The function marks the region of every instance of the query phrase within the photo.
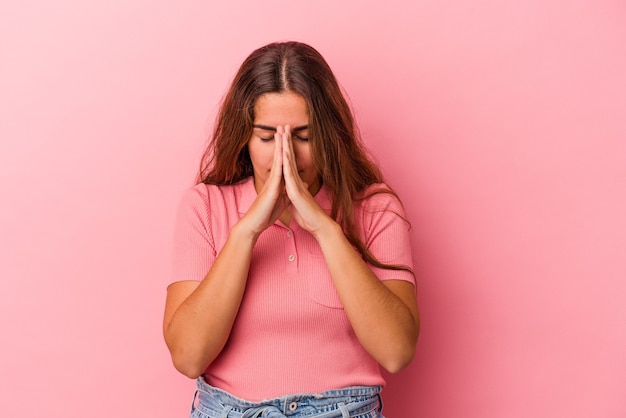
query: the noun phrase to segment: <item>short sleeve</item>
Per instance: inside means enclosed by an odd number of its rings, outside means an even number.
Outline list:
[[[360,219],[364,243],[375,258],[385,264],[405,266],[413,270],[413,264],[409,233],[410,225],[405,216],[403,208],[398,198],[389,193],[382,192],[373,195],[365,199],[360,205],[361,213]],[[393,270],[369,265],[373,272],[381,280],[402,280],[412,282],[415,286],[415,279],[412,273],[404,270]]]
[[[204,278],[216,259],[215,245],[210,220],[210,205],[205,185],[201,184],[186,191],[182,197],[176,214],[174,233],[172,257],[172,270],[169,282],[171,283],[179,281],[192,280],[200,281]]]

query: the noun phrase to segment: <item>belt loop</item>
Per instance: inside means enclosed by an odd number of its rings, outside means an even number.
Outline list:
[[[383,407],[383,402],[382,397],[380,393],[377,393],[376,396],[378,397],[379,403],[378,412],[381,413],[382,413]]]
[[[189,412],[193,413],[195,409],[195,403],[197,396],[197,395],[199,391],[197,389],[194,393],[191,405],[191,411]]]
[[[342,418],[350,418],[350,415],[345,403],[341,402],[342,403],[338,403],[338,406],[341,411],[342,415]]]
[[[228,418],[228,416],[229,412],[234,408],[231,406],[225,406],[225,409],[223,410],[220,418]]]

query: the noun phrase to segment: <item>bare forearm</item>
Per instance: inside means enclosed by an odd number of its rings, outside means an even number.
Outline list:
[[[404,295],[405,302],[377,278],[358,253],[349,242],[338,225],[332,222],[315,233],[324,254],[328,268],[349,320],[359,340],[366,350],[386,369],[393,372],[398,371],[408,364],[413,357],[419,329],[419,321],[416,304],[413,303],[414,293],[409,299]]]
[[[164,326],[165,339],[171,353],[173,361],[178,370],[190,377],[195,377],[203,372],[222,350],[229,336],[244,294],[252,249],[256,238],[234,227],[227,241],[204,280],[180,303]]]

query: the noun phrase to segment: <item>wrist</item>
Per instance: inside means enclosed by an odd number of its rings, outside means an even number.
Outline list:
[[[238,244],[242,245],[246,245],[247,242],[253,247],[262,231],[258,232],[248,227],[241,219],[239,222],[234,225],[231,229],[229,236],[237,241]]]
[[[317,229],[312,233],[315,238],[322,247],[323,242],[336,239],[339,235],[344,236],[343,231],[340,225],[330,217],[327,217],[326,221]]]

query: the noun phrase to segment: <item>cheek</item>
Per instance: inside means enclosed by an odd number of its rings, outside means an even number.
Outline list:
[[[256,170],[270,169],[273,161],[273,156],[274,152],[273,148],[270,142],[270,145],[266,144],[256,144],[249,146],[249,152],[251,160]]]
[[[308,143],[302,143],[297,145],[294,149],[296,156],[296,162],[299,168],[307,168],[313,165],[312,161],[312,157]]]

